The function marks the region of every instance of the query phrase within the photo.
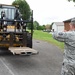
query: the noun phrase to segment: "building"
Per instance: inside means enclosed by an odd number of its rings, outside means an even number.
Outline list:
[[[64,24],[64,30],[69,31],[70,30],[70,26],[69,23],[70,23],[72,18],[64,21],[63,20]]]
[[[52,27],[52,31],[64,31],[64,23],[62,22],[53,22]]]

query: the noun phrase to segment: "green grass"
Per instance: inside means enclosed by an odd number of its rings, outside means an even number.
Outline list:
[[[62,49],[64,48],[64,43],[60,42],[57,41],[53,39],[52,34],[50,34],[46,32],[35,30],[34,31],[33,38],[36,39],[46,41],[51,43],[57,46]]]

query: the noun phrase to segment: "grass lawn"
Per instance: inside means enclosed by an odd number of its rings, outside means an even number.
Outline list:
[[[52,34],[50,34],[46,32],[35,30],[34,31],[33,38],[36,39],[46,41],[51,43],[57,46],[62,49],[64,48],[64,43],[60,42],[57,41],[53,39]]]

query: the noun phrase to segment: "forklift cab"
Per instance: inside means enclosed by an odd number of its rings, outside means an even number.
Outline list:
[[[20,20],[21,19],[22,21],[21,14],[18,9],[19,8],[17,8],[14,6],[4,5],[0,5],[0,19],[6,20],[4,19],[9,20]],[[2,31],[3,27],[6,29],[7,28],[7,31],[10,32],[14,32],[15,27],[14,24],[15,22],[12,21],[8,22],[6,21],[2,22],[1,20],[1,26],[0,27]],[[16,31],[23,31],[19,28],[23,28],[21,27],[19,22],[16,22]],[[8,27],[6,27],[6,26],[7,26]],[[5,31],[6,31],[6,30],[5,29]]]
[[[14,6],[10,6],[10,7],[5,5],[4,6],[0,6],[0,19],[2,15],[2,12],[5,12],[5,17],[8,19],[14,19],[16,10]]]

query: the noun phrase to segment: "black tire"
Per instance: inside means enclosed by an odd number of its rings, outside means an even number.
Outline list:
[[[31,34],[28,33],[27,38],[27,47],[28,47],[32,48],[32,39]]]
[[[12,54],[8,49],[8,47],[0,47],[0,55],[11,55]]]

